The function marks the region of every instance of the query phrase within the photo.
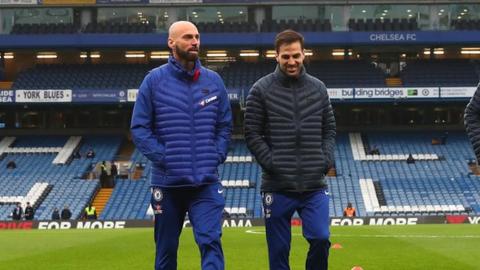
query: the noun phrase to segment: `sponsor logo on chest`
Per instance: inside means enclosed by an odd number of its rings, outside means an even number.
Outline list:
[[[213,96],[202,100],[199,104],[200,104],[200,106],[204,107],[213,102],[217,100],[218,98],[218,96]]]

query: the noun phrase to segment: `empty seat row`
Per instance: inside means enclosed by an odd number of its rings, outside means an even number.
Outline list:
[[[292,20],[281,20],[277,21],[276,20],[270,21],[263,21],[260,28],[260,32],[278,32],[287,29],[292,29],[296,31],[303,32],[332,32],[332,27],[331,23],[329,19],[310,19],[302,20],[304,19]]]
[[[143,22],[145,23],[119,23],[104,22],[100,23],[89,23],[82,32],[85,33],[132,33],[130,34],[139,33],[154,33],[156,30],[156,25],[153,23]]]
[[[473,19],[471,20],[459,19],[461,20],[452,20],[451,22],[451,26],[456,30],[480,30],[480,19],[474,20]]]
[[[152,33],[156,31],[156,27],[155,23],[150,23],[148,21],[141,23],[114,23],[110,22],[90,23],[83,29],[70,23],[52,23],[44,24],[40,23],[26,24],[14,24],[10,33],[11,34],[63,34],[86,33]]]
[[[245,215],[247,214],[247,210],[246,207],[225,207],[225,211],[231,215]]]
[[[227,156],[227,158],[225,162],[252,162],[252,156]]]
[[[257,32],[257,27],[255,23],[241,22],[197,22],[196,25],[200,33],[242,33]]]
[[[70,23],[50,23],[46,24],[38,23],[40,24],[35,23],[31,24],[14,24],[10,33],[13,34],[71,34],[79,32],[79,28]]]
[[[12,88],[15,89],[70,89],[74,88],[79,89],[138,89],[144,77],[154,66],[145,64],[77,64],[53,64],[51,65],[37,65],[29,69],[22,71],[14,82]]]
[[[405,67],[400,74],[400,76],[405,86],[465,86],[473,86],[478,83],[479,75],[474,62],[467,60],[417,60],[413,61],[408,61]]]
[[[239,188],[246,187],[251,187],[250,180],[246,179],[244,180],[222,180],[221,182],[224,187],[241,187]]]
[[[61,151],[62,149],[62,147],[15,147],[11,148],[8,148],[4,151],[7,153],[57,153]]]
[[[418,25],[416,19],[412,18],[409,19],[405,18],[395,18],[391,19],[389,18],[379,19],[381,18],[374,19],[368,18],[370,19],[355,19],[351,18],[348,22],[348,27],[349,31],[354,31],[354,32],[358,31],[362,32],[367,31],[414,31],[418,30]]]
[[[360,160],[377,161],[404,161],[408,158],[408,154],[387,154],[385,155],[365,155],[362,157],[360,157]],[[438,160],[439,158],[437,154],[412,154],[412,157],[416,160]]]
[[[382,205],[382,206],[374,208],[374,212],[377,213],[387,214],[392,213],[460,213],[467,211],[463,205],[406,205],[394,206],[392,205],[388,206]]]

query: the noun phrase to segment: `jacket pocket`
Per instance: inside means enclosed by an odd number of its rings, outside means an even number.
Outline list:
[[[273,173],[273,172],[275,168],[275,156],[273,148],[270,151],[268,156],[267,157],[267,170],[268,170]]]
[[[329,163],[327,155],[322,151],[320,167],[320,173],[323,173],[321,174],[326,175],[328,173],[329,167]]]
[[[168,152],[171,150],[168,142],[166,142],[165,145],[165,154],[163,158],[162,165],[165,171],[165,175],[167,176],[171,174],[171,164],[169,164],[169,160],[171,159],[171,154]],[[170,159],[169,157],[170,155]]]
[[[214,150],[214,151],[216,155],[217,166],[219,166],[222,162],[222,156],[218,148],[218,146],[214,139],[209,139],[209,144]]]

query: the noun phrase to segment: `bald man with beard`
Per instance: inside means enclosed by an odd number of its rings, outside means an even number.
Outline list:
[[[196,27],[191,22],[182,21],[172,24],[169,30],[168,46],[172,52],[167,63],[149,72],[140,87],[132,115],[131,128],[132,137],[137,148],[152,162],[151,180],[151,204],[155,217],[154,237],[156,245],[155,270],[177,270],[177,253],[180,235],[187,211],[201,255],[201,269],[216,270],[224,269],[224,261],[221,240],[222,231],[221,220],[225,202],[223,195],[224,191],[218,175],[218,166],[225,161],[230,140],[232,125],[231,109],[224,83],[217,73],[202,66],[199,59],[200,36]]]

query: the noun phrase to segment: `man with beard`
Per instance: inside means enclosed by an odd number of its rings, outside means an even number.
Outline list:
[[[217,167],[226,160],[232,125],[231,109],[224,83],[218,74],[202,66],[198,58],[200,42],[200,38],[197,28],[190,22],[180,21],[171,25],[169,30],[168,45],[171,51],[168,63],[152,70],[145,78],[139,90],[132,117],[131,127],[132,137],[136,146],[153,164],[151,175],[151,204],[155,218],[154,238],[156,243],[155,270],[177,270],[177,252],[181,230],[187,212],[201,256],[201,269],[215,270],[224,269],[224,261],[221,243],[221,220],[225,202],[222,187],[219,180]]]
[[[270,270],[288,270],[291,235],[291,218],[296,210],[302,220],[303,235],[310,244],[305,269],[310,270],[328,269],[329,241],[329,199],[325,174],[334,162],[334,154],[336,126],[333,112],[325,85],[321,81],[306,73],[303,63],[304,57],[304,39],[302,35],[292,30],[287,30],[277,34],[275,42],[277,67],[274,72],[262,78],[254,84],[247,98],[245,120],[245,136],[248,147],[263,170],[261,188],[263,201]]]

